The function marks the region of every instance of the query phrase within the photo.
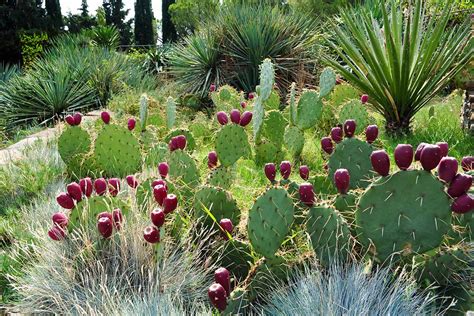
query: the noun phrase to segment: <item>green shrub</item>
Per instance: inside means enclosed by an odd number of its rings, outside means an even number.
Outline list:
[[[45,33],[33,34],[29,34],[25,33],[20,35],[21,48],[22,60],[24,67],[28,67],[37,59],[41,56],[44,50],[44,46],[48,40],[48,35]]]

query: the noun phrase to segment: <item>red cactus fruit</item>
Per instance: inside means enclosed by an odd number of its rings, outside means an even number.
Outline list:
[[[169,149],[171,152],[177,149],[178,149],[177,142],[175,137],[172,137],[169,142],[168,145]]]
[[[55,225],[48,231],[48,235],[52,240],[57,241],[64,239],[66,234],[64,230],[60,226],[56,225]]]
[[[227,305],[227,296],[226,291],[224,287],[218,283],[214,283],[209,287],[208,292],[208,296],[213,306],[217,308],[218,310],[223,311],[226,309]]]
[[[345,136],[349,138],[353,137],[354,134],[356,129],[356,123],[354,120],[350,119],[344,122],[344,126],[343,127]]]
[[[323,137],[321,140],[321,146],[324,151],[328,154],[330,154],[332,153],[334,148],[332,143],[331,138],[327,137]]]
[[[467,156],[463,157],[461,162],[461,166],[464,171],[467,171],[474,170],[474,156]]]
[[[336,85],[342,84],[343,80],[339,77],[337,77],[336,80]]]
[[[222,111],[219,111],[216,115],[218,122],[222,125],[226,125],[228,122],[228,118],[226,113]]]
[[[177,148],[183,150],[186,148],[187,140],[185,136],[183,135],[179,135],[175,137],[176,141]]]
[[[376,150],[378,151],[373,151],[370,157],[372,166],[375,171],[382,176],[386,176],[389,174],[390,168],[390,159],[387,153],[383,150]]]
[[[429,171],[430,171],[435,168],[439,163],[442,157],[440,147],[437,145],[435,145],[428,144],[423,147],[420,157],[420,161],[422,166],[424,170]]]
[[[367,142],[370,144],[371,144],[377,139],[378,135],[378,129],[377,125],[369,125],[366,129],[365,133]]]
[[[441,157],[446,157],[448,155],[449,147],[448,143],[446,142],[437,142],[436,145],[439,146],[439,147],[441,151]]]
[[[241,114],[239,110],[237,109],[233,109],[232,111],[231,109],[230,116],[231,122],[233,122],[235,124],[240,124],[241,118]]]
[[[291,174],[291,163],[288,161],[282,161],[280,165],[280,173],[283,178],[285,180],[289,178]]]
[[[209,90],[211,91],[209,92],[214,92],[216,89],[216,85],[215,84],[211,84]]]
[[[350,182],[350,175],[347,169],[337,169],[335,173],[334,174],[334,182],[336,187],[341,194],[346,194],[348,190]]]
[[[108,238],[112,235],[113,231],[113,224],[110,218],[108,217],[102,217],[98,219],[97,226],[99,232],[104,238]]]
[[[113,220],[113,215],[110,213],[105,211],[103,212],[102,212],[97,215],[97,219],[104,218],[104,217],[110,219],[111,223]]]
[[[305,165],[301,165],[303,166],[300,166],[299,171],[300,177],[304,180],[308,180],[310,172],[309,167]]]
[[[79,184],[75,182],[72,182],[66,186],[66,189],[69,195],[70,196],[75,200],[78,202],[82,200],[82,192],[81,188]]]
[[[419,161],[421,156],[421,153],[425,145],[426,145],[428,144],[423,142],[421,143],[417,146],[417,148],[415,154],[415,161]]]
[[[310,207],[314,205],[315,201],[315,196],[313,188],[313,185],[310,183],[302,183],[299,187],[299,191],[300,201],[306,205]]]
[[[81,191],[83,192],[86,197],[90,197],[93,191],[93,186],[91,178],[87,177],[82,179],[79,182],[80,188],[81,186]]]
[[[442,180],[447,183],[450,183],[455,176],[456,176],[458,168],[458,163],[456,159],[452,157],[443,157],[440,161],[440,162],[438,166],[438,177]]]
[[[54,225],[58,225],[59,227],[63,228],[67,227],[68,223],[68,218],[64,213],[60,212],[57,212],[52,215],[52,221]]]
[[[161,185],[165,187],[166,191],[168,190],[167,182],[165,180],[161,179],[158,179],[153,181],[151,187],[153,188],[158,185]]]
[[[227,233],[232,234],[233,228],[233,224],[231,220],[226,218],[224,218],[220,220],[219,224],[222,230],[222,236],[227,240],[229,239]]]
[[[245,111],[242,115],[241,117],[240,124],[243,127],[247,126],[251,121],[253,116],[253,113],[249,111]]]
[[[157,208],[152,211],[150,216],[151,218],[152,223],[157,227],[159,228],[163,226],[165,222],[165,215],[164,211],[160,208]]]
[[[153,187],[153,193],[155,200],[159,205],[163,205],[163,202],[167,195],[167,190],[165,186],[161,185],[157,185]]]
[[[214,278],[215,282],[219,284],[224,288],[226,292],[226,296],[229,297],[230,293],[230,275],[229,271],[225,268],[221,267],[216,270],[214,274]]]
[[[171,213],[172,212],[177,208],[178,202],[177,196],[173,194],[169,194],[164,198],[163,203],[163,207],[165,214]]]
[[[360,100],[362,104],[366,104],[368,102],[369,96],[367,94],[363,94],[360,99]]]
[[[123,222],[123,216],[122,212],[119,208],[112,210],[112,216],[114,227],[118,230],[120,230]]]
[[[100,195],[104,195],[107,191],[107,183],[105,179],[103,178],[99,178],[94,181],[94,188],[97,194]]]
[[[248,94],[248,98],[249,100],[253,100],[255,98],[255,94],[252,92]]]
[[[71,196],[67,193],[61,192],[56,198],[57,203],[62,207],[66,209],[73,209],[75,205],[73,200]]]
[[[135,128],[136,124],[136,120],[134,118],[130,118],[129,120],[128,118],[127,126],[130,131],[131,131]]]
[[[452,197],[458,197],[464,194],[468,191],[472,184],[472,176],[464,174],[457,174],[452,180],[449,187],[448,188],[447,193]]]
[[[276,168],[275,164],[271,163],[266,163],[264,167],[264,171],[267,178],[270,182],[274,182],[276,177]]]
[[[160,162],[158,166],[158,170],[161,177],[164,179],[166,178],[169,172],[169,164],[168,166],[167,162]]]
[[[208,153],[208,165],[209,169],[213,169],[213,168],[217,167],[218,160],[217,153],[214,151],[212,151]]]
[[[118,178],[111,178],[108,180],[108,184],[109,192],[110,194],[115,197],[119,193],[120,189],[120,179]]]
[[[240,104],[240,105],[244,110],[246,108],[247,104],[245,101],[242,101]]]
[[[101,113],[101,117],[102,121],[106,124],[109,124],[111,118],[109,113],[105,111],[104,111],[102,112]]]
[[[159,229],[153,226],[149,226],[145,228],[143,233],[144,239],[148,242],[152,244],[158,243],[160,240],[160,233]]]
[[[131,188],[135,189],[138,185],[138,181],[134,175],[128,175],[126,178],[127,183]]]
[[[409,144],[398,144],[395,149],[394,153],[395,161],[398,167],[402,170],[407,170],[410,166],[413,160],[413,147]]]
[[[452,211],[456,213],[463,214],[471,211],[474,210],[474,199],[470,196],[467,194],[463,194],[455,199],[451,206]]]
[[[75,120],[73,116],[71,115],[67,115],[65,118],[66,123],[71,126],[75,126],[76,124],[75,125]]]
[[[73,116],[74,120],[74,125],[78,126],[78,124],[79,126],[82,120],[82,114],[80,112],[76,112]]]
[[[330,135],[331,139],[336,143],[339,143],[343,138],[343,131],[341,127],[333,127],[331,130]]]

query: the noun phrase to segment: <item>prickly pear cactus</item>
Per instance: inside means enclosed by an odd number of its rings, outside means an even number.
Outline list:
[[[150,167],[156,167],[160,162],[167,161],[167,157],[169,152],[168,145],[164,143],[158,142],[160,143],[157,143],[149,149],[147,153],[144,157],[144,162],[145,166]]]
[[[237,205],[237,203],[229,192],[217,187],[203,186],[196,193],[194,199],[194,209],[196,218],[203,218],[203,222],[206,226],[211,227],[214,225],[214,220],[207,214],[206,210],[212,214],[217,222],[224,218],[230,219],[235,225],[239,223],[241,214],[241,212]]]
[[[112,124],[104,125],[100,131],[95,141],[93,155],[98,169],[108,176],[124,177],[137,172],[141,170],[142,159],[141,152],[141,148],[138,140],[127,128]]]
[[[223,111],[227,113],[229,112],[239,104],[243,97],[232,87],[228,85],[224,85],[217,90],[211,93],[211,98],[217,111]]]
[[[232,166],[239,158],[248,156],[250,152],[250,146],[247,134],[242,126],[235,124],[227,124],[220,129],[217,134],[216,139],[216,144],[215,148],[220,161],[223,166],[228,167]]]
[[[254,104],[253,117],[253,128],[255,141],[258,142],[260,137],[261,130],[264,120],[265,115],[264,102],[270,97],[273,87],[275,74],[274,73],[274,67],[270,59],[265,59],[260,66],[260,80],[259,93]]]
[[[350,252],[350,232],[348,224],[342,216],[333,208],[326,206],[314,206],[309,209],[306,229],[311,239],[311,243],[321,264],[327,267],[335,260],[346,260]]]
[[[289,108],[290,124],[292,125],[296,125],[297,110],[296,99],[296,84],[294,81],[291,85],[290,90],[289,104]]]
[[[167,145],[170,141],[171,139],[172,138],[179,135],[184,135],[186,138],[186,142],[187,142],[185,150],[191,152],[196,148],[196,142],[194,136],[189,130],[182,128],[177,128],[179,129],[174,129],[169,132],[164,138],[164,141]]]
[[[288,125],[285,130],[284,139],[285,144],[290,153],[295,157],[300,155],[303,150],[305,141],[304,138],[304,133],[298,127],[294,126]]]
[[[232,186],[235,176],[234,171],[233,173],[232,167],[227,167],[219,166],[219,167],[212,169],[209,174],[207,178],[207,184],[211,186],[219,187],[224,189],[228,189]]]
[[[316,91],[306,90],[301,96],[298,102],[297,111],[296,122],[296,126],[302,130],[304,130],[313,127],[321,117],[323,105],[322,101],[319,95]]]
[[[140,131],[143,132],[146,130],[148,115],[148,98],[146,94],[142,94],[142,95],[140,98],[140,105],[139,109],[140,121]]]
[[[328,195],[337,193],[337,191],[333,183],[329,177],[325,174],[318,174],[309,178],[308,181],[309,182],[313,185],[314,191],[315,193],[320,194]]]
[[[380,177],[371,184],[359,200],[356,212],[356,224],[360,242],[381,262],[390,260],[392,256],[396,259],[418,253],[422,253],[438,247],[449,230],[451,223],[451,202],[444,190],[443,184],[430,173],[423,170],[398,171],[389,177]]]
[[[274,144],[281,147],[282,140],[287,122],[283,115],[282,115],[280,111],[276,110],[271,110],[266,113],[264,123],[262,135],[267,139],[274,143]]]
[[[369,124],[369,115],[366,106],[362,105],[359,100],[351,100],[343,105],[339,113],[339,123],[343,124],[347,120],[352,119],[357,122],[355,134],[365,131],[364,130]]]
[[[340,84],[335,86],[333,91],[330,95],[330,99],[329,102],[332,106],[333,107],[337,107],[341,105],[349,100],[354,99],[358,99],[359,97],[359,92],[357,89],[346,83],[345,83]]]
[[[247,292],[245,289],[239,288],[235,288],[231,293],[228,299],[228,304],[226,308],[222,313],[223,316],[232,315],[240,315],[248,308],[249,304],[249,302],[247,298]]]
[[[320,76],[320,80],[319,84],[320,86],[320,90],[319,94],[321,98],[326,97],[331,92],[334,87],[336,83],[336,75],[334,71],[330,68],[326,67],[327,68],[324,68]]]
[[[175,150],[169,154],[169,158],[168,162],[169,166],[169,176],[173,183],[177,187],[177,192],[181,193],[185,195],[195,188],[200,182],[200,175],[195,161],[189,154],[184,151],[180,150]]]
[[[274,143],[270,141],[266,140],[261,140],[261,142],[255,146],[255,161],[257,165],[262,165],[271,162],[275,162],[273,163],[280,162],[283,158],[283,153],[279,147]]]
[[[280,98],[279,94],[277,90],[272,90],[272,91],[268,99],[263,103],[266,110],[279,110],[280,106]]]
[[[248,226],[248,231],[249,239],[255,251],[268,258],[274,257],[276,252],[285,238],[289,231],[294,219],[294,208],[293,201],[285,189],[279,188],[271,188],[258,197],[249,213]]]
[[[248,243],[235,239],[227,240],[221,252],[219,252],[220,266],[226,267],[234,276],[238,281],[243,280],[247,276],[254,261],[251,251],[250,245]]]
[[[370,160],[370,156],[373,150],[372,146],[366,142],[353,137],[351,138],[346,138],[338,144],[329,159],[328,168],[329,166],[329,175],[332,180],[335,170],[342,168],[347,169],[350,174],[350,189],[360,188],[364,188],[369,185],[372,172],[372,166]]]
[[[166,111],[167,123],[167,127],[168,129],[172,129],[174,126],[176,119],[176,104],[175,100],[171,97],[168,97],[166,103]]]
[[[68,126],[63,132],[60,136],[58,140],[58,150],[60,155],[62,159],[66,165],[69,173],[78,176],[82,175],[82,165],[84,158],[89,151],[91,146],[91,138],[89,134],[83,129],[79,126]]]

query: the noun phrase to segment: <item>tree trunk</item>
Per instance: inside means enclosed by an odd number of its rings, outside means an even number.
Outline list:
[[[171,17],[169,11],[169,6],[174,3],[175,3],[175,0],[163,0],[162,3],[162,42],[165,43],[173,42],[177,40],[177,33],[174,25],[171,20]]]

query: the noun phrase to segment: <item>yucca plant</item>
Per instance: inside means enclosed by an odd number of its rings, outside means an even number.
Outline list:
[[[120,34],[115,26],[98,26],[93,29],[91,33],[91,40],[92,44],[98,46],[110,49],[117,49],[120,41]]]
[[[452,5],[446,5],[441,14],[431,17],[427,15],[423,0],[410,0],[405,9],[397,0],[390,0],[389,9],[381,5],[382,17],[381,23],[367,10],[341,10],[341,25],[334,25],[334,37],[328,41],[344,64],[326,56],[326,61],[354,85],[370,96],[370,101],[374,109],[385,117],[386,129],[389,133],[406,133],[410,131],[410,124],[414,115],[433,98],[447,83],[472,57],[473,48],[467,48],[470,30],[467,23],[453,28],[447,28]]]
[[[18,74],[20,71],[18,65],[11,65],[7,63],[1,62],[0,65],[0,84],[4,83],[14,76]]]

